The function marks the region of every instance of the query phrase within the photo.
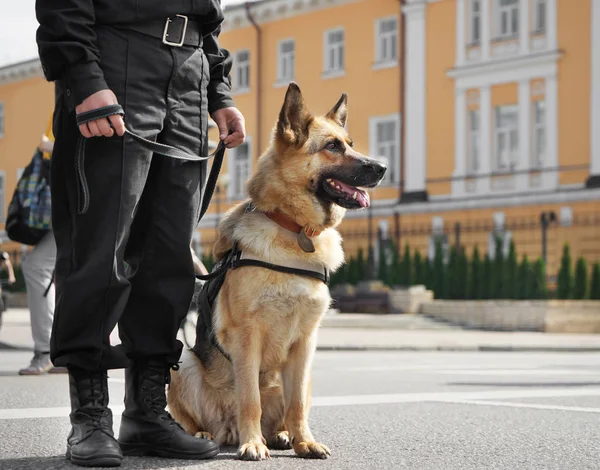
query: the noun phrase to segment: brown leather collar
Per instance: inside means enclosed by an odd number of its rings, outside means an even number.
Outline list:
[[[321,232],[313,229],[311,227],[307,226],[303,228],[300,224],[296,223],[293,219],[278,209],[274,210],[276,211],[265,212],[265,215],[283,228],[290,231],[298,234],[304,229],[306,235],[310,237],[314,237],[319,236]]]

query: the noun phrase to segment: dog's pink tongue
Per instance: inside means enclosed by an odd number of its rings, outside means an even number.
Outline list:
[[[367,209],[370,205],[370,199],[369,194],[360,190],[359,190],[357,194],[357,200],[361,206],[362,207]]]

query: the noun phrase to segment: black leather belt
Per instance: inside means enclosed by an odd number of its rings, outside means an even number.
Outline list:
[[[187,16],[178,14],[165,20],[158,20],[121,26],[122,29],[127,29],[135,31],[160,39],[165,44],[172,47],[191,46],[199,48],[203,43],[203,38],[200,24],[196,21],[189,20]]]

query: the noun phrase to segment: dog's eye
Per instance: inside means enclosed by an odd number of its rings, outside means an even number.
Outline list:
[[[335,151],[338,149],[338,145],[337,141],[332,141],[328,143],[327,143],[325,147],[325,149],[329,150],[330,151]]]

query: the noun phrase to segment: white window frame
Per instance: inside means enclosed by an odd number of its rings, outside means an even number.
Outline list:
[[[381,156],[380,145],[377,141],[378,127],[379,124],[393,122],[396,128],[394,145],[397,153],[393,156],[392,161],[383,162],[388,166],[388,170],[380,185],[394,185],[400,182],[401,177],[400,172],[401,143],[401,118],[399,113],[394,113],[388,115],[371,117],[369,123],[369,150],[371,158],[377,158]]]
[[[533,33],[545,33],[547,28],[548,14],[548,4],[547,0],[533,0]],[[539,7],[543,7],[544,11],[543,20],[543,24],[540,24],[541,20],[539,13]]]
[[[247,136],[243,145],[247,145],[248,151],[248,171],[246,180],[244,182],[244,191],[240,193],[237,191],[236,164],[236,160],[239,147],[237,147],[228,151],[229,155],[228,160],[228,168],[229,180],[227,189],[228,197],[232,200],[239,200],[247,197],[247,181],[252,174],[253,155],[252,152],[252,141],[251,137]]]
[[[5,103],[0,101],[0,138],[3,138],[5,134]]]
[[[295,80],[295,66],[296,46],[294,38],[286,38],[278,41],[277,46],[277,83],[287,85],[291,81]],[[293,43],[293,51],[289,52],[283,52],[283,45]],[[284,64],[287,62],[289,68],[290,62],[291,60],[291,74],[284,74]]]
[[[0,222],[5,222],[6,214],[6,174],[4,170],[0,170]]]
[[[399,32],[398,19],[395,15],[381,18],[375,20],[375,62],[374,69],[392,67],[398,65],[399,43],[398,44]],[[391,57],[383,57],[383,42],[388,42],[388,51],[391,44],[395,44],[395,56]],[[381,31],[382,25],[390,21],[394,21],[395,25],[395,30],[386,32],[385,33]]]
[[[345,42],[345,31],[343,27],[328,29],[324,32],[323,51],[323,75],[325,78],[330,77],[335,77],[344,75],[345,71],[345,51],[346,47]],[[341,67],[337,66],[331,67],[329,61],[330,51],[335,48],[342,50],[338,52],[338,60],[341,56]],[[338,32],[342,32],[342,40],[341,44],[330,44],[330,35]]]
[[[478,173],[481,163],[480,161],[481,157],[481,114],[480,109],[467,110],[468,114],[467,118],[468,124],[468,156],[467,175],[473,175]],[[477,121],[477,125],[474,129],[473,123],[475,117]],[[474,159],[475,150],[477,153],[477,159]]]
[[[493,173],[506,173],[510,172],[515,168],[520,157],[519,146],[519,105],[505,105],[503,106],[496,106],[494,110],[494,144],[493,153],[494,157],[493,162]],[[517,115],[514,123],[514,127],[499,127],[499,113],[503,110],[511,110]],[[506,168],[500,168],[499,141],[499,137],[501,134],[505,134],[505,140],[508,147],[508,160]],[[511,151],[513,134],[511,132],[516,131],[517,144],[515,149]]]
[[[251,75],[251,51],[248,49],[243,49],[235,52],[234,59],[233,89],[233,92],[237,94],[247,92],[250,90]],[[241,71],[245,66],[247,73],[247,83],[245,84],[241,83],[241,78],[242,74]],[[244,53],[248,53],[248,60],[240,60],[239,56]]]
[[[547,148],[546,147],[547,123],[547,104],[545,100],[533,101],[532,107],[533,107],[532,113],[533,119],[532,131],[533,151],[531,164],[532,168],[539,169],[543,168],[546,157]],[[538,118],[538,107],[543,103],[544,109],[543,119],[541,122]],[[537,137],[540,132],[542,135],[542,150],[538,146],[539,139]],[[542,154],[540,159],[540,153]]]
[[[482,0],[470,0],[468,9],[469,13],[468,23],[469,31],[469,45],[478,45],[481,43],[482,25]],[[474,26],[476,20],[478,23],[478,38],[474,37]],[[476,5],[478,6],[478,10],[476,13],[474,7]]]
[[[512,0],[516,3],[505,6],[501,5],[502,0],[494,0],[494,13],[495,35],[496,40],[514,39],[519,37],[519,22],[521,21],[520,14],[520,0]],[[507,30],[502,32],[502,16],[506,13],[507,21]],[[515,30],[512,29],[512,20],[514,15],[518,16]]]

